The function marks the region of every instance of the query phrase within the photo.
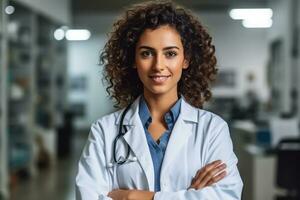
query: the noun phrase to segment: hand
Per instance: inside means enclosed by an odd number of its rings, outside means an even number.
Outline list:
[[[114,190],[110,192],[109,191],[108,197],[112,198],[114,200],[141,200],[139,199],[148,200],[152,200],[154,196],[154,192],[145,191],[139,190],[128,190],[116,189],[118,190]]]
[[[219,181],[225,177],[226,173],[224,170],[226,168],[226,164],[221,162],[220,160],[217,160],[205,166],[199,170],[197,172],[195,176],[192,181],[191,186],[188,188],[200,189],[209,186]]]
[[[129,199],[129,196],[130,190],[125,190],[117,189],[115,190],[114,190],[108,193],[108,197],[112,198],[114,200],[125,200]]]

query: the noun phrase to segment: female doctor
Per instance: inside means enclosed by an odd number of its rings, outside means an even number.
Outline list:
[[[192,200],[196,199],[211,200],[226,200],[241,199],[242,183],[237,167],[237,159],[234,153],[227,123],[218,116],[201,108],[204,102],[210,98],[211,94],[209,87],[217,72],[214,46],[212,44],[212,39],[198,20],[188,11],[169,2],[149,2],[134,6],[126,11],[125,15],[114,24],[114,29],[101,55],[101,60],[105,67],[105,79],[108,84],[107,91],[116,101],[116,105],[123,109],[101,118],[92,125],[89,137],[79,162],[79,168],[76,180],[76,198],[86,200],[110,199],[119,200],[145,200],[149,199],[162,200]]]

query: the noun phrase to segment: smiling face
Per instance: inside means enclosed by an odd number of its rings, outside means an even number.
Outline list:
[[[147,29],[142,33],[136,46],[135,55],[135,66],[137,70],[139,77],[143,84],[144,88],[144,95],[146,96],[169,95],[177,97],[177,85],[181,77],[182,70],[188,67],[188,61],[184,57],[184,50],[180,35],[178,33],[175,29],[167,25],[161,26],[155,30]]]

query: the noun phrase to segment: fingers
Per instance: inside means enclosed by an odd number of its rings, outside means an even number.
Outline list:
[[[226,164],[223,163],[219,160],[218,160],[209,164],[197,171],[196,175],[193,179],[190,188],[192,188],[199,189],[204,187],[209,186],[219,181],[226,176],[226,172],[224,171],[226,167]]]
[[[108,197],[112,198],[113,200],[117,200],[128,199],[129,191],[130,190],[116,189],[108,193]]]
[[[202,168],[198,170],[193,180],[195,181],[200,178],[201,180],[203,175],[204,176],[207,171],[209,171],[222,163],[220,160],[215,160],[217,161],[213,161],[213,162],[208,164]],[[201,175],[202,172],[202,177]]]
[[[202,182],[203,186],[206,186],[209,181],[212,180],[214,184],[215,182],[215,181],[214,177],[218,174],[224,170],[225,170],[226,166],[226,164],[222,163],[224,164],[219,165],[216,167],[207,172],[203,179],[202,178]]]
[[[211,179],[210,178],[210,182],[209,180],[206,186],[209,186],[219,181],[225,177],[226,176],[226,172],[224,171],[215,176]]]
[[[221,164],[221,162],[222,161],[219,160],[215,161],[205,166],[199,170],[198,171],[195,177],[195,182],[199,184],[204,178],[208,173],[211,173],[211,169],[212,170],[217,167],[217,166]]]

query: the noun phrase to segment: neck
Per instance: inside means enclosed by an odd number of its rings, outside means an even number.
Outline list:
[[[151,94],[150,96],[147,92],[144,92],[144,97],[150,112],[153,120],[162,120],[165,114],[166,113],[167,113],[176,102],[178,100],[178,96],[177,92],[171,95],[170,94],[160,95],[155,95]]]

